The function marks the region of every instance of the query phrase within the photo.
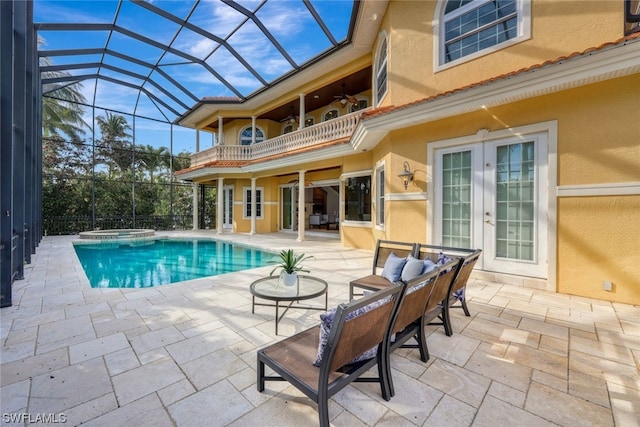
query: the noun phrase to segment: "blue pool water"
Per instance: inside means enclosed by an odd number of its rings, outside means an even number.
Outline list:
[[[93,244],[75,244],[74,248],[92,287],[97,288],[144,288],[265,266],[275,258],[275,254],[254,249],[213,240],[192,240],[158,239],[160,240],[105,241]]]

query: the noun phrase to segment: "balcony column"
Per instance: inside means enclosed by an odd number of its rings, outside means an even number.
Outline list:
[[[198,195],[199,191],[199,184],[192,182],[193,192],[193,200],[192,204],[193,208],[192,215],[192,223],[193,221],[192,228],[194,230],[198,230],[199,226],[198,221],[199,217],[198,212],[199,214],[199,199]]]
[[[257,205],[256,196],[256,184],[257,178],[253,177],[251,179],[251,219],[250,217],[251,222],[251,226],[250,235],[256,234],[256,218],[257,214],[256,209]]]
[[[218,116],[218,132],[217,137],[218,141],[218,145],[224,145],[223,136],[223,118],[222,116]]]
[[[216,218],[217,216],[216,222],[217,234],[222,234],[223,230],[224,191],[223,184],[224,178],[219,177],[217,181],[216,198],[217,205],[216,212]]]
[[[298,203],[298,234],[297,241],[301,242],[305,240],[305,201],[305,170],[299,170],[299,175],[298,188],[299,192]]]
[[[303,129],[305,126],[305,113],[306,115],[305,106],[305,94],[300,92],[299,97],[299,129]]]
[[[256,143],[256,116],[252,116],[251,118],[252,134],[252,145],[255,145]]]
[[[200,130],[198,129],[196,129],[196,144],[195,151],[197,154],[200,150]]]

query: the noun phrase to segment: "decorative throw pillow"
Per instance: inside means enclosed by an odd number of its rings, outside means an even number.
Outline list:
[[[414,279],[422,274],[423,267],[424,265],[422,260],[415,258],[411,255],[409,255],[403,268],[401,274],[401,280],[407,282]]]
[[[447,263],[452,260],[454,259],[446,255],[441,251],[440,250],[438,257],[438,261],[436,262],[440,265],[443,265]]]
[[[386,261],[382,271],[381,276],[385,278],[393,283],[397,282],[401,276],[402,270],[407,260],[406,258],[401,258],[397,256],[392,252],[388,257]]]
[[[441,251],[440,252],[438,258],[437,264],[439,265],[443,265],[453,260],[455,258],[452,258],[446,255]],[[440,275],[442,275],[450,271],[453,267],[450,268],[445,270],[440,271]]]
[[[427,258],[423,261],[423,267],[421,273],[421,274],[425,274],[432,271],[433,270],[437,267],[437,264],[432,261],[431,259]]]
[[[313,365],[318,367],[321,365],[324,352],[328,339],[333,321],[335,320],[335,316],[337,311],[337,307],[333,307],[326,312],[320,314],[321,323],[320,325],[318,349],[316,359],[313,363]],[[345,320],[349,320],[388,302],[390,298],[386,298],[381,300],[376,301],[348,314],[345,318]],[[350,363],[371,359],[377,355],[377,346],[375,346],[353,359]]]

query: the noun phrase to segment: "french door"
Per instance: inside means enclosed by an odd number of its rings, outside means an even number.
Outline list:
[[[543,134],[520,138],[477,143],[440,149],[435,151],[435,180],[434,239],[442,245],[459,247],[484,249],[478,265],[483,270],[543,278],[547,276],[547,146]]]
[[[295,185],[289,185],[281,187],[281,227],[282,230],[289,230],[291,231],[297,229],[295,226],[297,218],[295,210],[297,203],[297,193]]]

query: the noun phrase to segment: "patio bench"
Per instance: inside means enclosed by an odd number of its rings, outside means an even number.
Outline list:
[[[391,334],[389,354],[399,348],[418,348],[421,360],[426,363],[430,358],[426,338],[426,325],[436,318],[442,315],[442,302],[445,298],[456,273],[460,263],[460,259],[451,259],[443,265],[437,266],[432,270],[406,283],[406,290],[394,324],[391,330]],[[385,364],[389,369],[388,373],[391,396],[395,395],[391,373],[391,366],[390,362]],[[412,338],[416,340],[416,344],[406,344]]]
[[[390,287],[337,307],[324,347],[320,346],[320,336],[322,325],[308,329],[258,351],[257,356],[257,388],[260,393],[264,391],[266,381],[287,381],[296,387],[317,404],[320,426],[329,426],[328,400],[339,391],[352,382],[376,382],[380,384],[382,397],[386,400],[390,400],[391,394],[388,375],[389,343],[390,329],[407,286],[402,285]],[[361,377],[376,364],[378,368],[378,377]],[[265,365],[273,370],[276,375],[265,375]],[[370,353],[373,349],[375,356],[361,360],[364,353]]]
[[[450,286],[449,292],[445,294],[446,298],[442,300],[442,313],[440,316],[447,336],[452,336],[452,328],[450,316],[450,308],[462,308],[467,317],[471,316],[466,302],[466,285],[472,271],[482,251],[479,249],[470,249],[432,245],[420,244],[417,247],[417,252],[416,257],[420,259],[424,259],[428,258],[436,264],[443,253],[445,257],[460,259],[460,264]],[[455,304],[460,301],[460,305]]]
[[[405,258],[409,255],[415,254],[418,246],[414,243],[412,243],[384,240],[377,240],[376,247],[374,254],[372,269],[372,274],[367,276],[356,279],[350,282],[349,296],[349,300],[352,300],[354,296],[363,295],[354,293],[354,288],[358,288],[366,290],[373,291],[384,289],[394,283],[381,275],[384,271],[385,264],[392,254],[396,257],[401,258]]]

